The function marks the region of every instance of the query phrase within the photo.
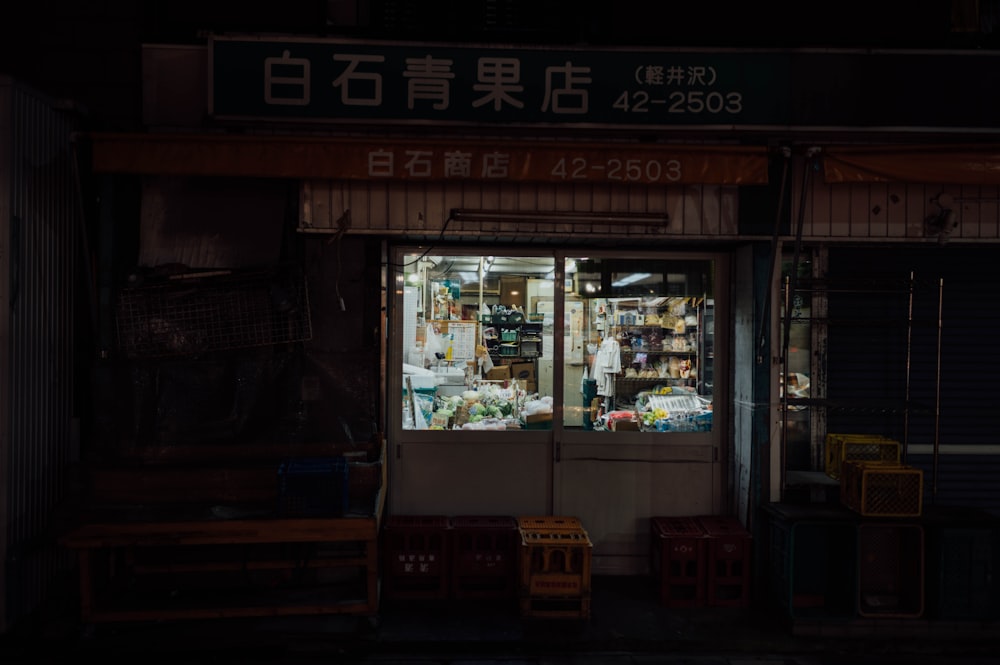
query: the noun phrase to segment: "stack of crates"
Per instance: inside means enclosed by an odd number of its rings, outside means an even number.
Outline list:
[[[706,535],[707,577],[706,596],[706,605],[710,607],[748,607],[750,602],[751,569],[750,558],[752,547],[751,535],[737,518],[728,516],[702,516],[697,518]]]
[[[878,435],[856,434],[844,434],[828,433],[825,438],[825,472],[830,478],[837,479],[841,477],[842,466],[845,461],[850,461],[881,464],[898,465],[900,461],[900,445],[898,441]]]
[[[520,536],[519,565],[519,604],[522,617],[589,620],[591,608],[591,570],[592,544],[578,517],[554,516],[550,517],[517,517]]]
[[[693,517],[652,517],[651,522],[651,567],[658,584],[661,604],[671,607],[701,607],[705,605],[707,586],[707,556],[706,551],[707,535],[699,520]]]
[[[515,599],[516,593],[519,536],[517,520],[510,516],[454,516],[450,518],[452,548],[451,559],[452,564],[451,595],[457,599],[473,598],[486,599]]]
[[[863,516],[884,517],[919,517],[922,509],[923,471],[901,463],[901,448],[898,441],[879,435],[847,434],[829,434],[825,438],[826,474],[840,481],[840,503]]]
[[[450,523],[448,517],[436,515],[391,515],[385,519],[383,530],[383,589],[386,599],[422,600],[445,599],[449,594],[449,583]]]

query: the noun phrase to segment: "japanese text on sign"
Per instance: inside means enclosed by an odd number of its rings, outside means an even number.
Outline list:
[[[421,45],[379,45],[317,40],[286,42],[218,38],[213,41],[212,111],[217,115],[272,116],[307,119],[469,122],[596,122],[656,124],[754,121],[759,113],[777,108],[784,96],[764,89],[757,79],[769,80],[757,74],[753,85],[747,81],[752,63],[730,56],[680,52],[560,51],[548,49],[508,49]]]
[[[518,161],[526,156],[522,153],[514,154],[495,151],[475,155],[457,150],[416,150],[377,148],[367,152],[367,175],[372,178],[424,178],[505,180],[510,177],[512,163],[523,173]],[[547,155],[540,150],[530,154],[533,158],[531,166],[545,175],[545,179],[552,181],[585,181],[604,180],[609,182],[660,183],[680,182],[684,176],[680,159],[654,158],[598,157],[594,159],[582,156]]]

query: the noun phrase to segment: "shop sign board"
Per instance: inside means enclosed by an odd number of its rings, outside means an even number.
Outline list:
[[[973,51],[768,50],[622,49],[415,43],[262,36],[217,36],[209,38],[209,114],[217,118],[287,122],[551,127],[651,129],[656,128],[724,130],[850,128],[884,131],[905,128],[943,128],[979,129],[1000,127],[995,111],[1000,104],[1000,53]]]
[[[92,135],[93,166],[96,172],[160,175],[267,177],[344,180],[395,180],[451,182],[526,182],[661,185],[701,183],[727,185],[766,184],[768,176],[767,152],[765,147],[637,143],[633,142],[603,143],[508,140],[500,142],[452,137],[432,140],[387,138],[260,136],[100,133]]]
[[[575,50],[554,48],[444,45],[326,40],[218,37],[210,41],[209,111],[213,116],[312,121],[408,122],[459,124],[641,125],[740,125],[779,121],[788,107],[786,88],[788,57],[779,53],[753,54],[650,50]]]

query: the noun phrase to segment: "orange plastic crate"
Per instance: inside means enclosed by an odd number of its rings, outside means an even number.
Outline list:
[[[524,597],[519,600],[521,616],[530,619],[571,619],[586,620],[590,618],[591,608],[591,598],[587,596],[575,597],[548,598],[538,597]]]
[[[574,530],[579,530],[584,528],[579,518],[572,516],[519,516],[517,519],[518,528],[524,530],[544,531],[565,529]]]
[[[583,530],[562,529],[547,531],[522,530],[519,562],[521,595],[537,597],[546,596],[580,596],[589,595],[591,587],[591,564],[592,544],[587,533]]]

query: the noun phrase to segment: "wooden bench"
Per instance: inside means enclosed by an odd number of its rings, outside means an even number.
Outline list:
[[[361,458],[356,447],[350,447],[353,461],[349,463],[350,501],[342,516],[277,516],[279,458],[269,449],[235,451],[226,447],[161,451],[90,469],[86,501],[74,526],[63,535],[61,543],[76,552],[79,562],[81,617],[85,623],[293,615],[348,614],[374,618],[378,611],[378,539],[385,498],[385,444],[381,436]],[[276,447],[283,456],[318,456],[348,452],[347,446]]]

